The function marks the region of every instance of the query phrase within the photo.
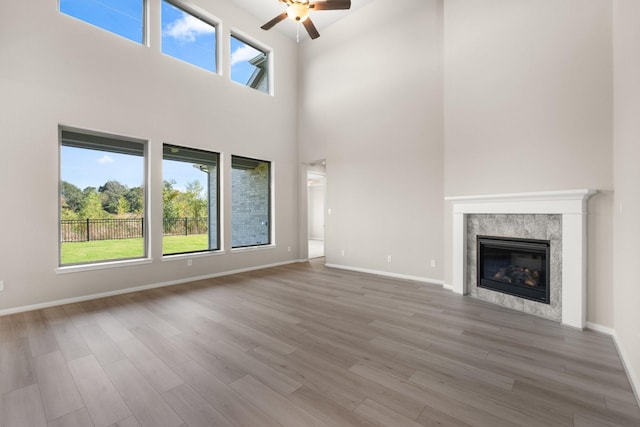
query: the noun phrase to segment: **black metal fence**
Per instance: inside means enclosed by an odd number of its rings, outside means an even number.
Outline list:
[[[104,240],[115,240],[135,238],[140,238],[144,236],[144,218],[120,219],[88,219],[83,220],[61,220],[60,228],[61,238],[61,242],[80,242]],[[163,235],[187,235],[204,234],[208,233],[208,218],[165,218],[163,222]]]
[[[208,218],[165,218],[163,221],[163,235],[183,235],[208,234]]]

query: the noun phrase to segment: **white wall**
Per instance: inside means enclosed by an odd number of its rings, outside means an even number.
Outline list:
[[[323,31],[319,39],[300,44],[300,161],[307,163],[316,159],[327,159],[327,208],[333,212],[326,217],[326,263],[364,269],[435,279],[442,279],[441,262],[436,269],[429,266],[429,259],[442,260],[442,230],[443,200],[442,159],[441,1],[409,0],[398,2],[376,0]],[[392,263],[387,262],[387,255],[392,255]]]
[[[0,280],[5,280],[5,291],[0,294],[0,309],[15,307],[169,281],[297,259],[297,197],[298,179],[295,118],[297,106],[297,45],[275,32],[265,32],[259,29],[261,22],[221,0],[199,0],[192,2],[222,20],[223,59],[229,56],[228,35],[231,25],[274,49],[275,93],[273,97],[230,82],[226,59],[222,75],[215,75],[159,53],[159,0],[152,0],[152,47],[142,46],[57,12],[57,1],[0,2],[0,128],[2,132],[2,152],[0,156],[0,181],[1,195]],[[149,209],[152,264],[56,275],[58,253],[58,124],[141,138],[149,141],[150,176],[148,190],[151,196]],[[226,255],[195,257],[191,268],[185,260],[162,261],[161,232],[162,142],[221,152],[223,161],[224,242]],[[230,254],[230,158],[234,154],[273,161],[275,209],[275,248]]]
[[[612,256],[612,198],[613,182],[612,159],[612,9],[610,0],[486,0],[480,1],[446,0],[444,13],[445,86],[445,195],[450,196],[589,188],[601,191],[589,202],[588,321],[609,327],[613,327]],[[447,259],[446,282],[451,283],[451,246],[447,243],[445,255]],[[447,242],[451,240],[451,225],[447,219]]]
[[[637,164],[640,157],[640,83],[639,77],[640,71],[640,3],[635,0],[615,0],[614,5],[614,73],[615,96],[614,109],[614,151],[615,213],[614,277],[615,311],[614,323],[619,345],[623,353],[636,388],[636,395],[640,397],[640,287],[635,273],[640,255],[639,239],[640,233],[640,169]]]

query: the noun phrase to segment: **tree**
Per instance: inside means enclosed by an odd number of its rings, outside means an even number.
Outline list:
[[[94,187],[87,187],[84,191],[84,201],[79,213],[79,218],[101,219],[105,219],[109,217],[109,213],[102,209],[102,202],[99,194]]]
[[[185,210],[185,215],[188,217],[199,219],[207,216],[208,212],[207,205],[207,201],[203,194],[204,191],[199,181],[195,180],[187,184],[186,191],[184,194]]]
[[[179,217],[180,214],[177,202],[180,192],[172,187],[176,184],[175,180],[168,181],[164,179],[163,184],[163,219],[171,219]]]
[[[106,182],[103,186],[99,187],[98,192],[101,193],[102,206],[104,210],[112,214],[117,214],[120,200],[120,198],[125,196],[129,190],[127,186],[120,183],[117,181],[111,180]]]
[[[142,215],[144,208],[144,189],[141,187],[135,187],[128,190],[128,192],[124,196],[129,204],[130,208],[130,212],[135,214]]]
[[[76,186],[66,181],[62,181],[60,189],[62,198],[62,206],[66,207],[69,210],[77,213],[80,209],[83,203],[84,195],[82,191]]]
[[[129,213],[131,209],[129,203],[126,198],[123,196],[121,196],[118,202],[117,213],[119,216],[123,216]]]
[[[61,206],[60,219],[63,220],[77,220],[78,218],[78,214],[74,211],[70,209],[63,203]],[[62,198],[62,202],[64,202],[64,198]]]

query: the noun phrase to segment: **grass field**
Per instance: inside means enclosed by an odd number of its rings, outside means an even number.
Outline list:
[[[197,234],[199,235],[179,236],[163,236],[163,254],[173,254],[206,250],[209,248],[208,239],[208,234]]]
[[[82,242],[68,242],[62,243],[61,252],[61,257],[62,265],[135,258],[139,258],[144,256],[144,241],[140,238],[134,239],[110,240]],[[163,254],[172,254],[206,250],[208,249],[208,234],[198,234],[200,235],[178,236],[163,236]]]

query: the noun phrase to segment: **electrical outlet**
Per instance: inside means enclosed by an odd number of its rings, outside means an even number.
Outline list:
[[[390,255],[387,256],[387,261],[388,263],[392,263],[392,256]]]
[[[331,215],[332,213],[332,209],[330,208],[329,207],[327,211],[328,215]]]
[[[4,291],[4,281],[2,280],[0,280],[0,291]]]
[[[346,252],[345,249],[342,249],[341,252],[341,256],[345,256]]]
[[[431,267],[432,268],[436,268],[437,266],[437,261],[434,259],[432,259],[430,263]]]
[[[291,252],[291,246],[288,246],[287,250],[289,251],[287,252]]]
[[[193,265],[193,263],[192,259],[188,259],[187,262],[187,266],[189,266],[189,267]]]

